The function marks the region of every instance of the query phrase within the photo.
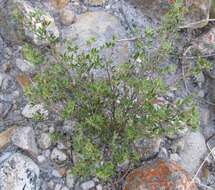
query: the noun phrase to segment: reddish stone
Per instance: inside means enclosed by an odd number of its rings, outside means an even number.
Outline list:
[[[16,78],[16,79],[19,84],[23,89],[28,86],[30,85],[31,81],[30,77],[28,75],[22,74],[20,76],[19,74]]]
[[[52,2],[55,8],[56,7],[57,9],[61,9],[65,7],[69,2],[69,0],[52,0]]]
[[[65,167],[61,167],[63,168],[59,168],[58,171],[62,177],[65,177],[67,173],[67,170],[69,170]]]
[[[16,128],[17,127],[13,127],[9,128],[4,131],[0,133],[0,150],[1,150],[7,146],[9,143],[10,145],[11,139],[11,138],[15,132]]]
[[[136,169],[127,176],[126,183],[124,189],[125,190],[198,190],[195,184],[193,183],[191,178],[187,172],[179,165],[174,162],[167,162],[162,160],[158,160],[149,165]]]

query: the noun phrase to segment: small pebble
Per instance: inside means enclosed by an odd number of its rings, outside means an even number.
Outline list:
[[[102,190],[102,186],[103,185],[99,184],[96,186],[96,190]]]
[[[95,182],[92,180],[85,182],[80,185],[81,189],[84,190],[89,190],[95,186]]]
[[[53,181],[49,181],[48,184],[47,184],[50,189],[54,189],[54,187],[55,183]]]
[[[73,22],[74,24],[75,19],[75,15],[74,11],[67,9],[65,9],[61,11],[60,14],[60,19],[62,24],[67,26],[72,24]]]
[[[71,174],[70,170],[67,171],[66,180],[66,184],[69,188],[73,188],[75,184],[75,177]]]
[[[46,159],[43,155],[39,155],[37,158],[38,162],[42,163],[45,162]]]
[[[52,174],[53,176],[58,178],[62,177],[58,171],[54,169],[53,171],[52,169]]]
[[[53,190],[61,190],[62,185],[60,184],[56,184],[55,189]]]
[[[177,162],[179,162],[181,159],[179,155],[177,154],[171,154],[170,156],[170,160]]]

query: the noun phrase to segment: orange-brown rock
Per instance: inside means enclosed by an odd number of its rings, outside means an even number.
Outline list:
[[[198,190],[195,184],[193,183],[191,178],[187,172],[179,165],[174,162],[169,162],[161,160],[156,160],[156,161],[152,163],[137,169],[132,172],[128,175],[124,189],[125,190]]]
[[[16,78],[16,79],[19,84],[23,89],[28,86],[30,85],[31,81],[29,76],[24,74],[20,74],[22,75],[18,75]]]
[[[11,142],[11,138],[15,132],[16,127],[15,129],[15,127],[12,127],[0,133],[0,150],[4,148]]]
[[[52,0],[53,4],[56,8],[61,9],[65,7],[69,2],[69,0]]]

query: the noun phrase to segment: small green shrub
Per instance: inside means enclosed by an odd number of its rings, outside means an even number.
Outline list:
[[[24,59],[35,65],[38,65],[43,63],[44,61],[44,57],[39,50],[35,48],[30,44],[26,43],[23,47],[22,50],[22,54],[24,58]]]
[[[54,132],[50,134],[50,137],[53,143],[54,142],[55,143],[63,139],[63,137],[62,133],[58,132]]]
[[[47,16],[41,11],[37,9],[37,10],[30,12],[28,16],[30,18],[26,18],[24,23],[26,27],[27,27],[41,40],[47,41],[51,43],[49,44],[55,44],[59,39],[47,30],[51,23],[48,19],[47,21]]]
[[[60,64],[55,64],[53,65],[49,65],[47,69],[42,73],[37,75],[34,79],[34,81],[33,85],[27,87],[25,90],[26,95],[29,96],[30,100],[34,103],[37,102],[45,102],[45,104],[49,104],[55,103],[59,101],[67,100],[69,96],[69,93],[72,87],[71,84],[71,79],[69,78],[68,71]]]
[[[172,71],[169,66],[161,67],[161,63],[167,58],[173,49],[173,41],[171,37],[175,36],[176,29],[181,20],[180,16],[182,7],[176,4],[171,12],[167,14],[159,31],[155,34],[152,29],[147,28],[145,32],[146,39],[144,42],[141,35],[138,36],[134,53],[127,62],[114,67],[111,58],[104,60],[101,56],[101,52],[105,49],[109,49],[113,50],[117,42],[115,38],[102,46],[95,48],[91,46],[96,40],[92,39],[87,42],[89,47],[89,51],[83,51],[71,43],[67,43],[67,50],[61,57],[58,64],[50,64],[43,73],[39,73],[34,79],[32,85],[26,89],[26,94],[30,99],[34,103],[42,102],[50,106],[54,103],[61,103],[65,105],[61,115],[63,119],[75,119],[77,123],[72,140],[73,153],[78,155],[77,161],[72,168],[72,174],[83,177],[95,176],[104,181],[108,181],[117,174],[118,166],[128,159],[131,167],[140,160],[140,155],[132,148],[135,141],[140,138],[151,138],[162,137],[168,134],[173,134],[185,127],[197,128],[199,125],[199,114],[197,109],[189,97],[178,100],[169,100],[166,97],[170,89],[165,83],[163,76],[168,72]],[[104,70],[104,77],[98,79],[93,73],[98,69]],[[158,48],[152,49],[156,34],[161,42]],[[72,70],[74,74],[69,74],[67,70]]]
[[[188,103],[184,100],[179,102],[169,102],[163,98],[169,90],[160,75],[155,78],[151,78],[143,74],[144,62],[137,63],[132,59],[127,63],[122,64],[117,68],[112,67],[110,63],[101,59],[100,54],[101,49],[106,48],[113,48],[116,43],[115,40],[97,49],[93,48],[88,52],[82,52],[76,47],[68,46],[69,52],[62,56],[62,64],[50,65],[45,72],[37,75],[34,80],[34,84],[25,93],[35,102],[41,102],[51,104],[57,102],[66,102],[66,106],[61,116],[65,119],[74,118],[78,121],[77,124],[75,134],[72,138],[73,146],[73,151],[81,155],[78,161],[71,170],[76,175],[84,177],[91,176],[96,176],[101,179],[106,181],[116,174],[118,165],[129,159],[131,163],[138,161],[138,153],[131,147],[135,140],[144,137],[157,137],[177,132],[180,129],[188,125],[195,128],[200,124],[195,109],[192,105],[186,111],[182,108]],[[105,74],[104,78],[99,80],[92,76],[92,71],[99,68],[105,70]],[[64,64],[65,64],[77,73],[72,77],[66,71]]]

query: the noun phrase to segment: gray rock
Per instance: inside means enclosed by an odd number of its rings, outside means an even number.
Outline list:
[[[45,162],[46,160],[45,156],[41,155],[40,154],[37,158],[38,162],[41,163]]]
[[[11,58],[12,54],[12,50],[10,48],[6,47],[3,51],[3,55],[6,60],[7,58],[7,60]],[[7,36],[4,36],[5,39]],[[0,24],[1,26],[1,22]],[[1,14],[1,13],[0,12],[0,14]]]
[[[177,153],[184,149],[185,143],[184,139],[182,138],[180,139],[179,139],[175,141],[174,142],[171,147],[172,153]]]
[[[52,174],[53,176],[58,178],[63,177],[61,175],[57,170],[53,169],[52,172]]]
[[[40,40],[37,35],[30,30],[30,28],[27,23],[28,23],[29,13],[34,12],[37,8],[32,5],[30,1],[24,0],[7,0],[9,1],[5,1],[5,4],[4,9],[1,9],[0,14],[0,22],[1,28],[0,32],[6,39],[15,43],[19,43],[28,40],[36,44],[37,45],[46,45],[48,44],[47,40]],[[52,34],[58,37],[59,37],[59,33],[58,29],[55,24],[54,20],[47,11],[42,11],[43,15],[41,16],[41,20],[45,20],[50,22],[50,23],[46,30],[48,34]],[[40,26],[42,22],[38,22],[40,23],[33,23],[36,24],[38,28]]]
[[[49,133],[42,133],[38,139],[38,144],[41,149],[47,149],[52,145],[52,141],[50,136]]]
[[[66,120],[63,125],[62,129],[65,133],[72,134],[74,132],[76,124],[77,124],[77,122],[69,120]]]
[[[207,108],[200,108],[200,111],[201,115],[200,113],[201,119],[201,125],[206,126],[204,127],[208,127],[208,126],[210,119],[210,110]]]
[[[80,186],[82,190],[88,190],[94,187],[95,187],[95,182],[92,180],[88,181],[87,181],[81,184]]]
[[[52,160],[57,163],[60,164],[64,163],[67,159],[67,155],[62,151],[56,148],[54,148],[51,154],[51,160]]]
[[[9,90],[12,85],[12,78],[8,76],[3,80],[2,85],[2,89],[5,90]]]
[[[76,180],[75,176],[72,175],[70,171],[70,170],[67,171],[66,180],[66,184],[69,188],[73,188],[75,184],[75,180]]]
[[[62,142],[58,142],[57,144],[57,148],[60,150],[64,150],[68,148],[63,144],[65,143]]]
[[[99,184],[96,186],[96,190],[102,190],[102,186],[103,185]]]
[[[44,151],[44,156],[48,158],[50,157],[51,151],[48,149]]]
[[[54,186],[55,184],[52,180],[47,183],[49,184],[47,184],[50,189],[54,189]]]
[[[159,139],[150,139],[144,138],[146,139],[141,139],[137,140],[134,144],[134,148],[140,155],[142,160],[147,160],[152,158],[158,154],[159,152],[161,141],[161,139],[157,138]]]
[[[39,190],[40,186],[40,182],[39,177],[40,171],[38,166],[29,158],[19,153],[17,153],[13,155],[0,166],[0,189],[3,190]]]
[[[2,85],[3,81],[5,77],[6,76],[2,73],[0,73],[0,88]]]
[[[97,40],[93,45],[95,47],[101,46],[106,42],[112,41],[111,40],[114,35],[117,39],[121,39],[126,37],[126,33],[119,20],[115,17],[106,12],[102,11],[98,11],[96,12],[88,12],[81,15],[77,17],[77,22],[72,25],[62,30],[62,38],[73,42],[77,44],[80,48],[84,50],[89,49],[86,44],[87,41],[93,37]],[[104,58],[109,60],[111,56],[114,61],[114,65],[118,64],[123,63],[128,60],[130,43],[125,41],[116,44],[114,51],[106,50],[103,52]],[[98,77],[104,77],[104,70],[97,70],[92,73]],[[60,49],[63,54],[66,50],[65,44],[64,43]],[[112,54],[113,51],[113,56]]]
[[[11,109],[12,107],[12,103],[8,102],[2,102],[4,101],[0,102],[0,118],[4,118],[8,113]]]
[[[200,166],[202,158],[203,160],[204,158],[204,157],[207,152],[207,148],[205,142],[204,136],[199,132],[198,131],[196,132],[192,132],[184,137],[185,145],[183,150],[179,152],[179,155],[181,158],[180,164],[190,173],[193,174],[195,173],[197,168]]]
[[[63,9],[60,13],[60,20],[62,24],[67,26],[70,25],[75,22],[75,15],[74,11],[73,11],[69,9]]]
[[[13,83],[13,82],[12,78],[8,75],[3,73],[0,73],[0,89],[4,90],[8,90],[12,87]]]
[[[33,71],[35,69],[34,65],[25,60],[18,58],[16,60],[16,66],[23,72],[29,73]]]
[[[179,162],[181,159],[179,155],[175,153],[174,154],[170,154],[170,160],[177,162]]]
[[[53,190],[61,190],[62,185],[60,184],[56,184],[55,189]]]
[[[42,104],[38,104],[33,106],[33,105],[28,104],[23,108],[22,113],[22,115],[25,117],[30,119],[34,117],[36,113],[37,114],[38,113],[44,116],[45,117],[49,116],[48,115],[48,111],[44,109],[44,107]]]
[[[12,156],[13,152],[4,152],[0,157],[0,164],[6,160],[10,157]]]
[[[50,127],[49,128],[49,133],[54,133],[55,132],[55,128],[52,126]]]
[[[103,6],[105,4],[106,0],[86,0],[84,1],[86,5],[91,6]]]
[[[159,155],[158,153],[158,158],[165,160],[167,160],[169,156],[168,154],[168,150],[167,152],[166,148],[162,147],[160,150]]]
[[[4,46],[4,42],[2,38],[1,37],[0,35],[0,51],[1,49],[0,54],[2,53],[2,50]]]
[[[69,190],[68,187],[65,186],[60,189],[62,190]]]
[[[38,150],[35,139],[35,134],[33,129],[31,128],[33,127],[21,127],[23,128],[18,128],[12,138],[12,140],[13,144],[22,149],[34,155],[36,155],[38,154]]]

